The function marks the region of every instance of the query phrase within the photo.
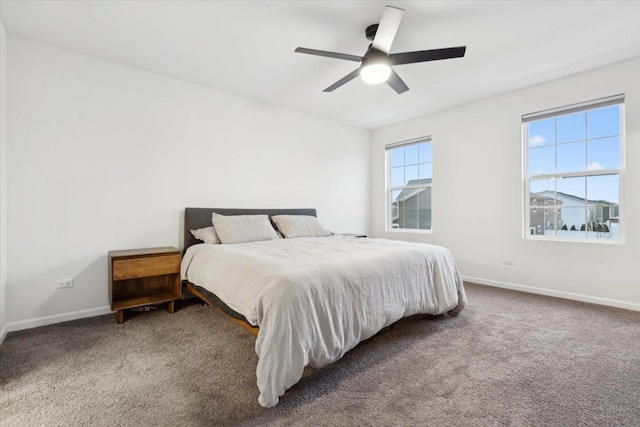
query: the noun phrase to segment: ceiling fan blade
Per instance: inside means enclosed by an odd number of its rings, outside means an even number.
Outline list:
[[[397,65],[413,63],[439,60],[464,57],[466,49],[466,46],[457,47],[409,52],[390,54],[389,57],[392,65]]]
[[[397,94],[401,94],[409,90],[408,86],[405,83],[393,69],[387,81],[387,84],[396,91]]]
[[[347,60],[351,61],[358,62],[362,61],[362,57],[354,55],[318,50],[298,47],[294,52],[326,57],[337,59]]]
[[[360,72],[360,68],[358,68],[341,79],[332,85],[326,88],[323,92],[331,92],[352,80],[358,76]]]
[[[385,53],[388,54],[396,35],[404,13],[403,9],[390,6],[386,6],[377,29],[375,37],[372,44],[372,47]]]

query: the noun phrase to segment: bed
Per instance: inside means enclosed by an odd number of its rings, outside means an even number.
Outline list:
[[[187,289],[208,303],[213,304],[236,322],[257,336],[255,347],[259,359],[257,368],[258,402],[264,407],[274,407],[285,391],[300,380],[305,366],[320,367],[339,359],[349,350],[402,318],[418,314],[458,314],[467,304],[461,276],[449,251],[442,247],[381,239],[366,239],[338,236],[279,239],[233,244],[204,244],[193,236],[189,230],[210,226],[213,211],[222,215],[297,215],[316,216],[316,209],[236,209],[186,208],[185,213],[184,242],[185,249],[181,274]]]

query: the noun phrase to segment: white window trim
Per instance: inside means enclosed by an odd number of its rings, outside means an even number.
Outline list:
[[[625,142],[626,137],[625,126],[626,117],[624,95],[618,95],[610,97],[552,109],[537,113],[523,115],[521,124],[522,174],[523,192],[522,239],[529,240],[580,243],[606,244],[621,245],[626,244],[626,219],[624,211],[625,201],[625,186],[624,182],[626,169]],[[528,122],[537,120],[569,114],[594,108],[601,108],[612,105],[619,105],[620,109],[620,168],[590,171],[529,176],[528,172],[528,155],[529,151],[528,134]],[[619,176],[619,190],[618,217],[623,220],[619,223],[619,239],[605,239],[571,238],[555,236],[532,235],[528,233],[530,226],[530,215],[531,211],[530,200],[530,182],[532,178],[536,180],[553,179],[560,177],[583,177],[603,175],[610,175],[613,173]],[[587,195],[585,191],[585,200]]]
[[[391,159],[390,157],[391,149],[403,146],[417,144],[423,142],[432,142],[431,136],[426,136],[389,144],[385,145],[385,167],[386,171],[385,188],[385,232],[404,233],[433,234],[433,204],[431,208],[432,216],[431,229],[418,229],[396,228],[392,228],[391,207],[392,201],[390,196],[394,190],[413,189],[411,188],[421,189],[432,188],[433,178],[433,151],[432,154],[432,184],[408,186],[399,186],[391,187]],[[433,201],[433,191],[432,193],[432,203]]]

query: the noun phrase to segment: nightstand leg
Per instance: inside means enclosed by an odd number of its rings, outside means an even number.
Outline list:
[[[124,310],[117,310],[116,315],[116,319],[118,324],[123,324],[124,322]]]
[[[173,314],[174,312],[174,301],[170,301],[166,303],[166,308],[169,313]]]

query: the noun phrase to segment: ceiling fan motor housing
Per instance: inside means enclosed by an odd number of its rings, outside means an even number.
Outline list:
[[[385,53],[372,47],[370,44],[366,53],[363,57],[361,65],[363,67],[376,63],[382,63],[390,66],[389,62],[388,55]]]

